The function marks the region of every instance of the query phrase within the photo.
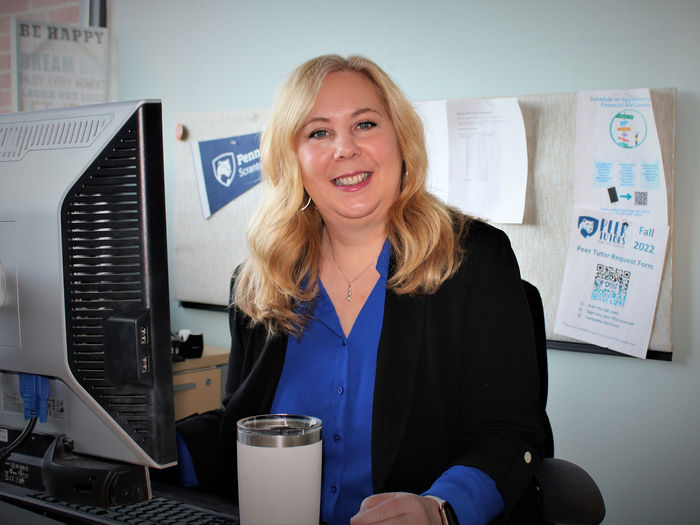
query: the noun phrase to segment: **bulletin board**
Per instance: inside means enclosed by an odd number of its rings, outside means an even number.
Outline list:
[[[567,254],[569,225],[572,213],[574,177],[574,140],[576,129],[576,93],[557,94],[518,96],[526,131],[529,165],[524,222],[520,224],[494,224],[508,234],[519,262],[522,276],[539,288],[543,300],[549,348],[615,354],[617,353],[552,333]],[[206,219],[202,215],[193,167],[192,142],[262,131],[268,116],[268,111],[237,111],[206,114],[182,114],[177,118],[187,132],[175,147],[174,222],[174,260],[171,266],[173,295],[185,305],[211,305],[224,308],[228,303],[229,282],[233,269],[246,258],[245,233],[249,218],[261,198],[260,184]],[[667,192],[670,233],[648,357],[669,361],[672,355],[671,322],[674,227],[673,223],[675,164],[676,88],[650,89],[662,153]]]
[[[229,289],[232,272],[247,256],[246,231],[249,220],[261,199],[261,183],[247,191],[205,219],[201,208],[199,191],[195,175],[192,146],[194,142],[261,132],[264,127],[270,111],[232,111],[228,112],[182,114],[175,117],[183,128],[182,138],[175,143],[175,175],[173,195],[174,211],[171,245],[173,250],[171,269],[171,295],[186,305],[195,306],[226,307],[229,303]]]

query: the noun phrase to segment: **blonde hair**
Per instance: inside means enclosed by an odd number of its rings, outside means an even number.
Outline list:
[[[294,70],[279,92],[268,124],[261,138],[261,156],[264,190],[263,199],[249,226],[247,235],[250,256],[237,273],[232,297],[233,303],[255,323],[263,323],[269,335],[280,331],[299,336],[306,325],[311,305],[319,290],[319,264],[323,227],[322,217],[313,206],[301,211],[308,197],[305,192],[295,148],[295,140],[314,103],[323,82],[328,74],[340,71],[354,71],[365,75],[374,83],[394,126],[405,166],[400,194],[388,213],[387,230],[392,250],[392,271],[386,285],[398,294],[417,293],[432,293],[457,270],[463,258],[458,236],[466,226],[466,217],[444,204],[426,191],[427,159],[422,123],[417,113],[398,87],[382,69],[369,59],[359,56],[326,55],[309,60]]]

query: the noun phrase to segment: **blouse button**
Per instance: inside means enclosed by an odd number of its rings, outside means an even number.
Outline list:
[[[343,394],[344,390],[344,387],[342,385],[338,385],[337,389],[337,393],[339,394]]]
[[[524,460],[526,464],[530,464],[532,460],[532,455],[530,451],[526,451],[524,454]]]

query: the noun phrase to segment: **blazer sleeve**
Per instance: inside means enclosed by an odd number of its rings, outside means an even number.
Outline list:
[[[219,438],[225,414],[224,408],[228,403],[232,394],[240,385],[242,372],[241,367],[244,350],[242,343],[240,316],[237,310],[233,306],[229,313],[229,321],[231,337],[231,350],[229,356],[226,385],[222,408],[205,412],[201,414],[195,414],[176,423],[177,432],[184,442],[191,456],[200,489],[216,493],[221,491],[224,486],[230,487],[230,482],[225,482],[227,477],[222,467],[221,452],[219,448]],[[231,444],[235,449],[235,435]]]
[[[228,363],[225,390],[223,398],[222,408],[213,410],[200,414],[195,414],[176,423],[177,432],[184,442],[192,458],[200,489],[211,492],[221,492],[224,487],[231,488],[230,476],[222,466],[222,456],[219,443],[222,427],[224,423],[226,414],[225,410],[232,396],[239,388],[244,378],[243,364],[246,352],[245,338],[244,334],[248,329],[246,321],[238,309],[232,306],[229,311],[229,324],[231,339],[231,345]],[[235,434],[228,445],[235,450]]]
[[[459,352],[460,369],[467,380],[460,381],[461,407],[461,452],[456,462],[478,468],[493,478],[505,502],[506,514],[527,490],[542,456],[543,440],[542,420],[543,410],[539,400],[539,385],[533,323],[521,282],[519,268],[508,238],[502,231],[480,222],[472,222],[466,244],[466,258],[457,280],[461,289],[463,325],[463,345]]]
[[[231,306],[229,313],[231,344],[226,385],[222,408],[193,416],[177,423],[176,428],[191,454],[200,488],[208,492],[237,496],[236,464],[236,424],[239,419],[249,416],[268,412],[272,402],[283,366],[287,339],[286,335],[269,336],[263,324],[255,324],[235,306]]]

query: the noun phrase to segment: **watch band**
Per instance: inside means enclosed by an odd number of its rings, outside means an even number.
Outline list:
[[[459,525],[458,519],[450,503],[438,497],[430,495],[425,496],[434,500],[438,503],[439,507],[439,511],[442,523],[442,525]]]

